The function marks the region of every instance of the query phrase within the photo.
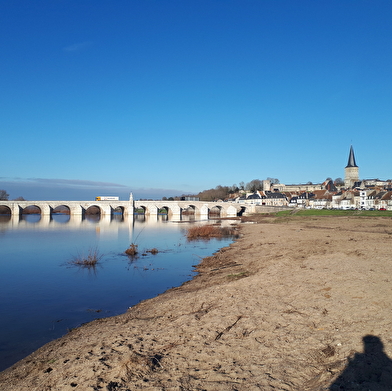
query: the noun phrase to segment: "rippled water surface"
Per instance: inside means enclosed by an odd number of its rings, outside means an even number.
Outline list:
[[[139,216],[124,218],[119,214],[104,219],[96,218],[83,219],[65,215],[43,216],[29,215],[16,219],[5,216],[0,216],[0,371],[6,368],[52,339],[58,338],[69,330],[93,319],[119,314],[142,300],[153,297],[192,278],[194,274],[192,265],[230,243],[231,239],[213,239],[209,241],[188,242],[185,233],[191,222],[168,221],[165,216],[150,218]],[[70,264],[75,258],[87,256],[90,251],[97,251],[101,258],[96,268],[85,268]],[[137,258],[130,258],[123,253],[131,243],[137,243],[139,252]],[[158,248],[158,253],[154,255],[147,250]],[[205,220],[195,224],[206,224]]]

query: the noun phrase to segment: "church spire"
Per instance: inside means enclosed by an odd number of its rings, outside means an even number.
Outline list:
[[[355,183],[359,181],[359,169],[357,165],[356,164],[353,148],[351,145],[349,156],[348,163],[345,169],[345,180],[344,180],[346,189],[347,188],[352,188],[355,184]]]
[[[353,148],[351,145],[350,150],[348,161],[348,163],[346,167],[346,168],[351,167],[359,167],[356,165],[355,158]]]

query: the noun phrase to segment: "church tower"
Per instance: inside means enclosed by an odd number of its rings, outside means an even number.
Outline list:
[[[349,188],[353,187],[354,183],[359,181],[359,169],[357,165],[356,165],[353,147],[351,146],[347,165],[345,168],[345,180],[344,180],[346,189],[347,188]]]

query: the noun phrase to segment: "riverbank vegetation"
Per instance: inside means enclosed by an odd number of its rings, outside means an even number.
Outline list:
[[[85,268],[92,268],[96,267],[96,266],[103,256],[103,255],[99,253],[98,249],[94,248],[93,249],[89,249],[87,255],[82,254],[78,254],[78,255],[73,257],[73,259],[69,262],[71,265],[78,266]]]
[[[376,217],[392,217],[392,211],[372,210],[351,210],[329,209],[320,209],[322,210],[314,209],[295,209],[291,210],[287,210],[278,212],[276,214],[277,217],[281,217],[293,215],[300,216],[353,216]]]
[[[214,225],[201,225],[199,226],[195,226],[188,229],[186,236],[188,240],[206,239],[213,238],[217,238],[237,235],[237,231],[235,227],[222,227]]]

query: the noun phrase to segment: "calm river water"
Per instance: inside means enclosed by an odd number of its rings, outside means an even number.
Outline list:
[[[137,216],[128,218],[117,215],[106,218],[74,218],[67,215],[42,216],[38,215],[29,215],[16,219],[0,215],[0,370],[5,369],[49,341],[64,335],[68,330],[94,319],[124,313],[128,308],[145,299],[153,297],[192,278],[194,274],[193,268],[200,260],[232,242],[232,239],[213,239],[209,241],[188,242],[185,235],[191,223],[168,221],[165,215],[152,218]],[[69,264],[75,257],[87,255],[90,250],[97,250],[102,257],[95,269],[87,269]],[[123,254],[132,242],[138,244],[139,256],[133,259]],[[158,253],[154,255],[145,251],[157,247]],[[206,220],[196,224],[207,224]]]

